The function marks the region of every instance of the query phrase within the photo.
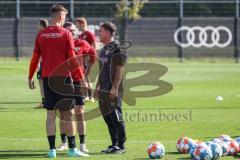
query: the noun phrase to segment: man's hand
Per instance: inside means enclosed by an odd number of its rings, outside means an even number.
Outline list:
[[[118,96],[118,89],[117,89],[113,87],[112,86],[110,93],[110,99],[112,99],[112,100],[117,98]]]
[[[86,91],[87,87],[87,83],[85,79],[82,79],[80,82],[81,88],[85,89]]]
[[[35,89],[36,87],[35,88],[34,80],[33,79],[29,79],[28,81],[28,85],[30,89]]]
[[[74,90],[76,95],[84,96],[87,89],[87,87],[85,81],[86,80],[82,80],[78,82],[74,82],[73,85],[74,83]]]

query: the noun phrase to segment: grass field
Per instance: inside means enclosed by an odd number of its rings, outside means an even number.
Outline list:
[[[177,139],[181,136],[188,136],[194,139],[209,140],[222,134],[227,134],[233,137],[240,136],[240,65],[224,60],[217,63],[190,61],[181,64],[175,61],[170,62],[155,58],[150,59],[132,58],[129,62],[154,62],[164,64],[169,70],[161,79],[173,84],[173,90],[169,93],[160,97],[144,98],[138,98],[135,106],[131,107],[124,103],[124,115],[126,120],[128,141],[126,142],[127,152],[123,155],[107,155],[99,154],[100,150],[106,147],[110,143],[105,124],[101,117],[87,122],[87,145],[91,153],[90,159],[148,159],[147,147],[151,141],[159,141],[163,143],[166,149],[166,154],[164,159],[168,160],[185,159],[189,159],[188,155],[184,155],[178,154],[175,147]],[[28,67],[28,59],[23,59],[18,62],[10,59],[0,59],[0,136],[0,159],[44,159],[48,149],[48,144],[46,139],[45,126],[46,113],[45,110],[35,110],[33,109],[40,101],[39,87],[35,90],[29,90],[27,85]],[[185,118],[178,120],[151,119],[149,115],[160,112],[167,115],[185,115]],[[97,107],[97,103],[86,103],[87,110]],[[59,159],[68,159],[65,152],[61,153],[58,152]],[[215,100],[216,96],[221,96],[225,99],[221,102]],[[239,157],[224,157],[223,160],[239,159]],[[135,117],[139,112],[141,116],[139,119]],[[60,143],[58,135],[57,145]],[[147,89],[139,87],[139,89]],[[77,137],[77,145],[79,143]]]

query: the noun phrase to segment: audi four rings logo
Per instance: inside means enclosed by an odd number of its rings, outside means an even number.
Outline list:
[[[215,27],[209,26],[204,27],[196,26],[192,27],[182,26],[175,31],[174,36],[175,43],[179,46],[184,47],[182,48],[193,47],[197,48],[201,47],[205,47],[210,48],[215,47],[224,48],[230,45],[232,41],[232,33],[229,28],[228,28],[224,26]],[[179,36],[183,31],[186,31],[186,43],[182,42],[180,42],[178,38]],[[219,31],[226,32],[227,34],[227,40],[223,42],[220,42],[221,37],[220,33],[222,33]],[[197,32],[199,32],[198,37],[196,35]],[[200,40],[198,41],[200,42],[196,42],[196,39]],[[211,41],[208,40],[210,37]],[[210,36],[207,34],[210,33]]]

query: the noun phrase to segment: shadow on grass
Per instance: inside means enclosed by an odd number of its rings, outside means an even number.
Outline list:
[[[11,159],[9,158],[18,159],[27,159],[42,158],[46,158],[47,152],[46,150],[1,150],[0,153],[0,159]],[[58,153],[57,155],[62,157],[66,157],[66,153]]]
[[[106,154],[98,152],[89,152],[90,155],[106,155]]]
[[[36,104],[41,102],[0,102],[0,104]]]
[[[0,150],[0,154],[3,153],[15,153],[28,152],[43,152],[43,153],[48,151],[46,150]]]
[[[166,152],[166,154],[173,155],[177,155],[175,154],[179,155],[182,153],[177,152]]]

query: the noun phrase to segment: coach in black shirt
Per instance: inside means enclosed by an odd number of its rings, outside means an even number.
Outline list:
[[[122,112],[123,85],[122,84],[123,75],[124,67],[127,57],[125,51],[120,48],[118,43],[114,41],[115,31],[116,33],[116,27],[113,23],[109,22],[105,22],[100,25],[99,33],[100,37],[100,40],[104,45],[100,53],[99,58],[99,65],[100,69],[98,81],[96,85],[95,98],[99,100],[99,106],[103,117],[108,127],[108,128],[112,143],[113,144],[109,146],[104,150],[102,150],[102,153],[115,153],[120,154],[125,152],[125,148],[124,144],[126,140],[125,121],[124,123]]]

